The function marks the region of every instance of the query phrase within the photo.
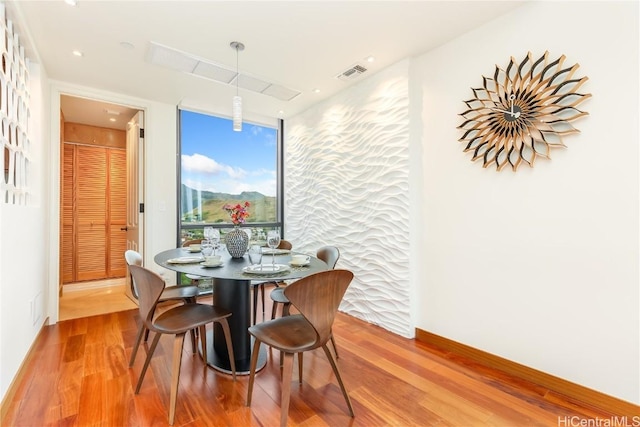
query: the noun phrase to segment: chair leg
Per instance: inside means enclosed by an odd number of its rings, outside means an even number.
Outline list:
[[[147,342],[148,340],[149,334],[149,330],[145,328],[144,342]],[[155,310],[155,306],[151,311],[152,312],[150,314],[152,319],[154,316]]]
[[[172,374],[171,385],[171,392],[169,412],[169,424],[174,425],[175,411],[177,398],[179,379],[181,364],[182,352],[185,336],[185,332],[180,334],[176,334],[174,341],[173,352]]]
[[[351,418],[355,416],[351,402],[351,401],[345,387],[340,374],[336,363],[331,352],[325,342],[325,344],[322,347],[331,365],[340,387],[348,407]]]
[[[336,358],[337,360],[339,357],[338,352],[334,337],[332,333],[331,334],[330,339],[333,347]]]
[[[199,327],[200,333],[199,332],[200,337],[202,352],[202,357],[206,367],[208,359],[207,351],[206,334],[206,325],[203,325]]]
[[[293,353],[284,353],[283,373],[282,377],[281,394],[281,421],[280,423],[281,427],[286,427],[287,423],[289,406],[292,375],[293,363]]]
[[[232,342],[231,338],[231,334],[228,322],[226,318],[221,318],[223,319],[218,320],[222,327],[225,337],[227,347],[228,351],[228,355],[232,371],[233,379],[235,382],[236,378],[236,372],[235,361]]]
[[[284,303],[283,306],[282,313],[282,317],[289,316],[290,314],[290,303]]]
[[[192,353],[195,355],[197,352],[197,346],[196,329],[191,329],[190,332],[191,341],[192,345]]]
[[[303,352],[299,352],[301,353],[297,353],[298,359],[298,364],[299,378],[299,382],[300,386],[302,383],[303,363]]]
[[[194,355],[197,351],[197,339],[198,331],[197,329],[193,329],[190,333],[192,345],[192,352]],[[187,304],[192,304],[197,302],[196,298],[194,297],[190,297],[186,298],[183,298],[184,303]]]
[[[145,332],[146,328],[145,329],[144,323],[142,323],[139,328],[134,346],[132,350],[131,359],[130,357],[129,367],[132,367],[134,363],[137,353],[142,337]]]
[[[251,405],[253,385],[254,385],[255,374],[260,346],[260,341],[257,339],[255,339],[254,342],[251,359],[250,368],[250,373],[248,385],[247,401],[246,406],[250,406]]]
[[[161,336],[161,333],[156,333],[152,342],[152,344],[148,352],[136,387],[135,394],[138,394],[145,375],[151,359],[157,345]]]
[[[271,316],[271,320],[275,319],[278,303],[275,301],[273,301],[272,308]]]

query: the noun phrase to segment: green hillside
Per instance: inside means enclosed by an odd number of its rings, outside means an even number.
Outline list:
[[[258,192],[243,192],[238,195],[234,195],[226,193],[217,193],[205,191],[199,192],[182,184],[182,222],[200,222],[213,223],[230,222],[229,214],[221,208],[228,203],[232,204],[243,203],[248,200],[251,205],[248,210],[250,215],[246,222],[272,222],[276,220],[276,198],[272,197],[266,196]],[[202,213],[198,208],[198,197],[202,198]],[[189,200],[192,201],[190,206]]]

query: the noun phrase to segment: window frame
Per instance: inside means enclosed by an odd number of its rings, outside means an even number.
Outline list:
[[[210,226],[219,229],[229,229],[235,226],[230,223],[212,223],[200,222],[191,224],[182,222],[182,196],[181,192],[182,186],[182,129],[181,112],[185,111],[214,117],[229,120],[229,126],[233,125],[230,117],[183,107],[178,107],[176,111],[177,118],[176,155],[177,180],[176,193],[177,226],[176,235],[176,241],[177,247],[180,247],[182,242],[182,231],[202,229],[206,226]],[[284,142],[283,133],[284,128],[282,119],[278,119],[275,127],[271,124],[245,119],[242,124],[249,125],[255,125],[276,129],[276,222],[253,222],[241,225],[240,227],[259,228],[279,228],[281,236],[283,239],[284,225],[284,153],[283,146]]]

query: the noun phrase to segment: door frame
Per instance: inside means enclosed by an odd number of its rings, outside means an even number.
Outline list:
[[[49,324],[57,324],[59,317],[60,256],[60,207],[61,182],[60,178],[61,168],[60,162],[61,158],[60,123],[60,96],[65,95],[86,98],[92,100],[124,105],[143,111],[145,124],[149,117],[150,103],[140,99],[60,82],[52,82],[50,96],[50,128],[51,142],[49,146],[49,221],[48,228],[49,232],[48,239],[49,244],[48,274],[48,292],[47,311],[49,315]],[[144,248],[146,236],[143,223],[140,242]],[[144,174],[141,182],[139,182],[139,186],[144,187]],[[146,149],[143,153],[142,163],[145,163]]]

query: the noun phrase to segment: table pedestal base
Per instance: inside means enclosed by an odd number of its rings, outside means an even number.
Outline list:
[[[250,365],[252,346],[252,340],[248,330],[251,325],[251,300],[250,296],[251,288],[250,280],[224,279],[214,278],[213,283],[213,305],[231,310],[232,315],[227,318],[230,328],[237,375],[249,375]],[[214,323],[213,330],[208,330],[207,341],[207,363],[215,369],[227,373],[231,373],[231,367],[229,362],[227,346],[222,328],[219,323]],[[266,350],[261,347],[256,370],[262,369],[266,363]],[[232,259],[230,263],[236,261]]]
[[[209,330],[207,332],[207,359],[206,363],[213,368],[221,372],[228,374],[232,374],[231,366],[229,361],[228,354],[225,347],[224,354],[218,354],[215,348],[213,336],[213,331]],[[238,359],[236,355],[235,364],[236,362],[236,375],[250,375],[250,359]],[[265,348],[261,345],[256,368],[256,372],[260,371],[266,365],[267,353]],[[223,335],[221,339],[224,339]]]

